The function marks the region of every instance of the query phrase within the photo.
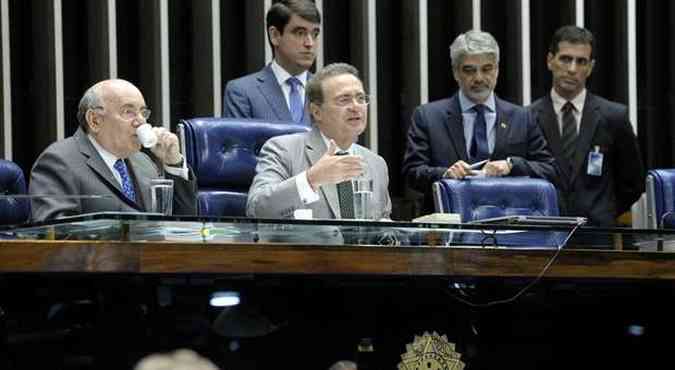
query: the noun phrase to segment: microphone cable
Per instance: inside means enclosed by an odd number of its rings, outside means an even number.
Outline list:
[[[581,226],[586,222],[578,222],[572,229],[563,242],[559,244],[556,251],[536,277],[512,296],[508,298],[491,301],[483,303],[476,303],[447,291],[445,292],[458,301],[467,305],[473,308],[488,308],[496,305],[512,303],[541,280],[550,268],[552,264],[556,261],[560,253],[580,226]],[[458,289],[463,295],[468,296],[459,286]]]

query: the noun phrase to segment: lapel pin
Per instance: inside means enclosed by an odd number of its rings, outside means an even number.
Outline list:
[[[505,128],[504,129],[508,127],[508,126],[505,122],[501,122],[501,125],[500,123],[501,128]]]

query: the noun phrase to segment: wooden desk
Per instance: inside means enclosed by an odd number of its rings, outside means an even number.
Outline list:
[[[0,273],[65,272],[108,272],[154,274],[158,273],[175,274],[203,273],[212,274],[280,274],[408,276],[482,277],[536,277],[556,251],[546,250],[414,247],[343,247],[310,245],[304,246],[277,244],[199,244],[167,242],[55,241],[1,241],[0,246]],[[619,251],[563,250],[544,277],[554,278],[613,279],[640,279],[675,280],[675,253]]]

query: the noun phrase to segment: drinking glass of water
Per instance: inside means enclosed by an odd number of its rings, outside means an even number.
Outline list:
[[[155,213],[160,213],[168,216],[172,215],[173,193],[173,179],[151,179],[150,188],[151,186],[151,211]]]
[[[369,220],[373,218],[373,180],[368,177],[358,177],[352,180],[354,208],[354,218],[358,220]]]

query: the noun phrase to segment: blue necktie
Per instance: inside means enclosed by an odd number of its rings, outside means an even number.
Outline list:
[[[487,139],[487,131],[485,118],[484,114],[485,110],[485,106],[481,104],[473,106],[473,109],[476,113],[473,132],[472,141],[469,154],[472,162],[476,162],[490,158],[489,157],[489,151]]]
[[[123,160],[119,159],[114,164],[115,170],[120,174],[122,182],[122,188],[124,193],[127,198],[133,201],[136,199],[135,194],[134,188],[131,180],[126,166]]]
[[[286,80],[286,84],[290,85],[290,92],[289,96],[290,106],[290,110],[291,116],[293,121],[297,123],[302,123],[304,108],[300,94],[300,89],[301,83],[296,77],[291,77]]]

